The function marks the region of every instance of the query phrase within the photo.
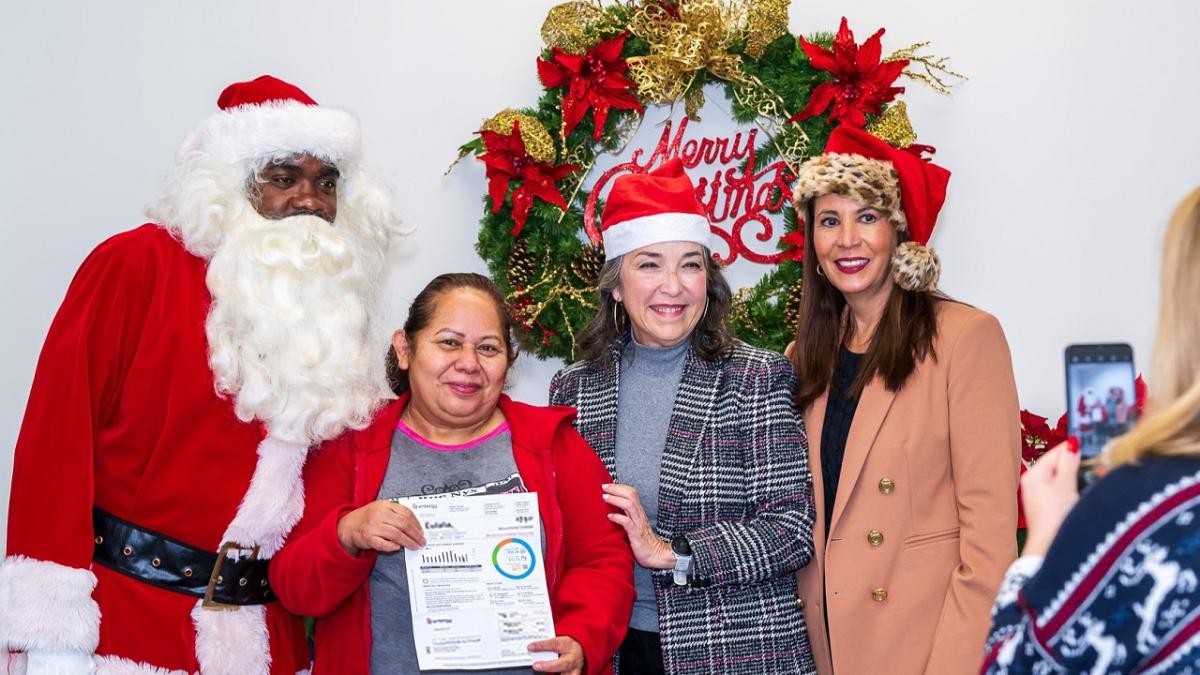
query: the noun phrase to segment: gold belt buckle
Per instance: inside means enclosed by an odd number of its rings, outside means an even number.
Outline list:
[[[257,560],[259,555],[259,546],[248,547],[234,542],[225,542],[219,549],[217,561],[210,576],[202,603],[202,610],[229,611],[237,610],[239,606],[215,601],[213,597],[216,585],[222,581],[221,571],[230,551],[250,552],[249,560]]]

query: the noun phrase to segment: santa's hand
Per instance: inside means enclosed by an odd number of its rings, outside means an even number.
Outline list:
[[[586,669],[586,659],[581,645],[574,639],[567,636],[559,636],[551,639],[536,641],[528,645],[528,650],[532,652],[553,652],[559,655],[557,659],[539,661],[535,661],[532,666],[533,670],[538,672],[561,673],[572,675],[582,675]]]
[[[426,542],[421,526],[413,513],[405,506],[387,500],[378,500],[345,514],[337,523],[337,535],[342,546],[353,556],[364,550],[374,550],[382,552],[394,552],[404,548],[414,550],[424,546]]]
[[[638,492],[633,486],[622,484],[603,484],[602,488],[604,502],[618,509],[622,513],[609,513],[608,518],[625,529],[636,561],[642,567],[648,569],[669,569],[675,566],[676,558],[669,544],[661,539],[655,534],[642,505]]]

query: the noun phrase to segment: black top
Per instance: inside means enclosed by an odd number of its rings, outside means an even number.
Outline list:
[[[864,355],[853,353],[841,347],[830,388],[821,436],[820,456],[824,491],[825,521],[825,530],[828,537],[833,507],[835,501],[848,433],[857,407],[858,399],[846,395],[858,372]]]

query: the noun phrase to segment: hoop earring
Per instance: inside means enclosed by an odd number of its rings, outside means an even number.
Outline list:
[[[706,299],[705,306],[700,319],[701,323],[706,318],[707,314],[707,310],[709,307],[709,298],[706,293]]]
[[[825,277],[826,276],[822,268],[819,263],[816,266],[816,271],[817,275],[821,277]]]
[[[614,300],[613,305],[613,320],[614,326],[619,332],[621,329],[621,323],[619,319],[618,313],[618,309],[622,304],[618,301]]]

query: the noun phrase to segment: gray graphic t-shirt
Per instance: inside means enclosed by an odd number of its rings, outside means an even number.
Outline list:
[[[458,446],[440,445],[424,439],[401,421],[393,437],[388,467],[377,497],[383,499],[442,494],[458,496],[526,492],[513,458],[511,436],[507,422],[473,442]],[[420,672],[412,631],[409,593],[404,553],[402,549],[395,553],[380,553],[369,580],[372,637],[371,672],[375,675],[406,675]],[[425,671],[446,674],[476,675],[480,673],[527,674],[532,672],[530,668],[463,671]]]

